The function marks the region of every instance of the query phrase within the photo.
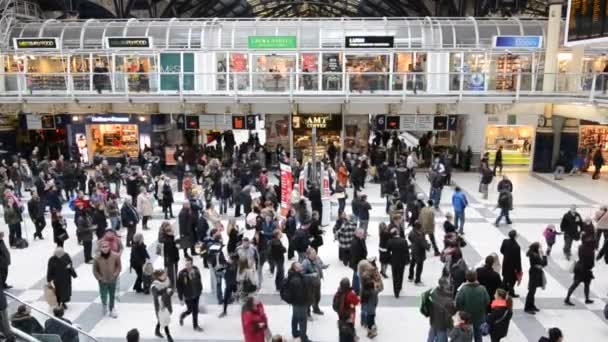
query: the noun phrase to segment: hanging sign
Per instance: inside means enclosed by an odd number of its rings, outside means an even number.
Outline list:
[[[188,130],[198,130],[200,127],[200,119],[198,115],[186,115],[185,118],[185,129]]]
[[[237,130],[241,130],[245,129],[245,116],[239,115],[233,115],[232,118],[232,129]]]
[[[106,37],[106,47],[113,49],[140,49],[144,48],[145,49],[153,47],[152,42],[152,37]]]
[[[248,49],[293,49],[297,48],[297,36],[248,36]]]
[[[314,114],[310,115],[292,115],[292,125],[293,129],[310,129],[314,128],[319,129],[341,129],[341,115],[321,114]]]
[[[393,48],[394,44],[394,36],[346,36],[345,39],[345,47],[348,48]]]
[[[416,129],[416,115],[401,115],[400,118],[400,126],[401,130],[410,131],[415,131]]]
[[[448,122],[448,117],[446,116],[434,116],[433,119],[433,130],[438,131],[443,131],[447,130]]]
[[[524,49],[538,49],[542,48],[542,36],[493,36],[493,48],[501,48]]]
[[[291,194],[293,186],[293,178],[291,166],[282,162],[280,165],[281,189],[281,210],[280,212],[282,217],[286,218],[291,207]]]
[[[387,116],[386,121],[386,129],[391,130],[400,130],[400,117],[398,116]]]
[[[58,38],[14,38],[13,41],[15,50],[54,50],[59,49]]]
[[[422,115],[416,115],[416,125],[415,130],[420,131],[432,131],[434,127],[434,115],[430,114],[424,114]]]
[[[449,132],[450,131],[455,131],[457,130],[458,120],[458,115],[448,115],[448,121],[447,123]]]

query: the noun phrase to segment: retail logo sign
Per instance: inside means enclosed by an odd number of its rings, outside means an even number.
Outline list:
[[[127,116],[90,116],[89,119],[91,123],[129,123],[131,119]]]
[[[538,49],[542,48],[542,36],[493,36],[493,48],[502,48],[525,49]]]
[[[345,39],[345,47],[348,48],[394,48],[394,36],[346,36]]]
[[[248,36],[248,48],[251,49],[297,49],[297,36]]]
[[[116,49],[143,49],[152,48],[152,37],[106,37],[106,44],[107,48]]]
[[[15,50],[54,50],[59,49],[58,38],[14,38],[13,41]]]
[[[329,127],[332,123],[332,119],[330,115],[324,115],[320,114],[319,115],[293,116],[292,119],[293,129],[310,129],[314,128],[319,129],[325,129]]]

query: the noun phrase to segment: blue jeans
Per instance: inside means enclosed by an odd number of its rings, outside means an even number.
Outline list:
[[[224,295],[223,297],[222,286],[222,281],[224,277],[224,271],[215,271],[216,292],[216,294],[217,298],[220,305],[223,301]]]
[[[275,287],[279,292],[283,283],[285,274],[284,267],[284,262],[276,262],[275,265],[276,269],[275,270]]]
[[[302,342],[307,342],[308,340],[306,333],[307,327],[307,305],[292,305],[292,319],[291,321],[292,335],[295,339],[299,337]]]
[[[440,203],[441,197],[442,188],[437,188],[431,187],[430,194],[430,199],[433,200],[434,206],[436,208],[438,208]]]
[[[455,222],[454,223],[460,233],[463,233],[463,229],[465,221],[465,214],[464,209],[462,212],[457,212],[456,210],[454,214],[455,218]]]
[[[483,342],[483,337],[480,327],[481,323],[477,324],[479,325],[473,325],[474,342]]]
[[[510,218],[509,217],[509,209],[505,208],[501,208],[501,209],[500,213],[495,222],[495,225],[498,225],[503,217],[505,217],[507,223],[510,224],[511,222]]]
[[[116,216],[117,217],[110,217],[110,221],[112,229],[116,231],[120,230],[120,218]]]
[[[431,326],[429,330],[427,341],[428,342],[448,342],[447,330],[438,330],[434,328]]]
[[[351,285],[354,292],[358,295],[359,295],[360,291],[360,284],[359,277],[356,271],[353,271],[353,273]]]

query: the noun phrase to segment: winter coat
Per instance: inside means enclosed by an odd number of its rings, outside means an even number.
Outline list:
[[[592,270],[595,265],[595,255],[594,244],[582,243],[578,249],[578,259],[574,267],[574,281],[587,282],[591,281],[594,277]]]
[[[18,329],[26,334],[30,335],[35,334],[43,334],[43,328],[36,318],[35,318],[28,313],[24,314],[15,313],[10,320],[11,325],[15,328]]]
[[[391,235],[389,231],[385,231],[380,231],[379,238],[379,260],[381,264],[386,264],[390,263],[390,254],[388,250],[389,239],[390,240],[391,239]]]
[[[48,260],[46,280],[48,283],[52,282],[55,289],[56,298],[58,303],[65,303],[70,301],[72,293],[72,278],[76,278],[77,275],[73,267],[72,261],[69,255],[66,253],[60,257],[53,256]]]
[[[461,325],[451,330],[448,336],[450,342],[472,342],[473,340],[473,327],[470,325]]]
[[[337,232],[337,237],[339,245],[339,248],[344,249],[350,249],[351,244],[354,238],[357,227],[356,222],[348,220],[342,224],[340,228]]]
[[[201,274],[199,270],[196,266],[193,266],[191,272],[184,268],[178,274],[176,285],[177,290],[180,301],[184,300],[184,299],[188,300],[200,297],[203,290],[203,287],[201,278]]]
[[[513,315],[512,309],[508,308],[506,301],[501,299],[495,299],[491,304],[491,311],[488,315],[486,321],[490,326],[490,336],[494,339],[498,340],[507,336],[510,321]]]
[[[416,262],[423,262],[426,258],[426,252],[429,248],[429,245],[425,238],[424,234],[421,232],[417,232],[413,230],[408,234],[408,239],[411,244],[412,260]]]
[[[154,280],[150,288],[151,293],[153,298],[153,302],[157,319],[159,318],[159,312],[164,309],[166,309],[171,313],[173,312],[172,307],[171,297],[173,292],[169,278],[167,277],[164,281]]]
[[[53,233],[53,240],[55,244],[58,244],[65,241],[60,238],[63,234],[67,234],[67,223],[65,219],[61,217],[61,220],[56,220],[52,221],[51,225]]]
[[[309,305],[313,302],[312,298],[311,293],[307,288],[310,284],[310,280],[307,280],[305,276],[301,273],[292,271],[290,270],[287,277],[286,284],[289,288],[290,296],[292,300],[291,305]]]
[[[139,221],[140,217],[138,212],[137,211],[130,203],[126,202],[125,202],[121,208],[121,221],[124,227],[125,226],[131,226],[131,221],[133,226],[136,226]]]
[[[528,288],[544,287],[546,281],[543,268],[547,265],[547,256],[541,256],[536,253],[532,253],[528,255],[530,267],[529,272],[529,281]]]
[[[356,237],[354,237],[351,243],[350,252],[350,262],[349,264],[350,268],[356,271],[358,265],[360,261],[367,258],[367,249],[366,244],[364,239],[360,239]]]
[[[400,236],[398,237],[392,237],[388,242],[387,248],[390,255],[390,262],[392,266],[396,268],[400,266],[402,267],[406,265],[410,262],[410,256],[408,243],[406,239]]]
[[[110,251],[109,256],[105,257],[102,255],[97,256],[94,261],[93,268],[93,272],[96,279],[101,283],[107,284],[115,282],[120,274],[121,270],[121,260],[119,254]]]
[[[244,342],[266,342],[265,336],[266,330],[268,327],[268,320],[263,307],[262,303],[258,303],[253,311],[243,311],[241,315],[241,320],[244,338]]]
[[[479,284],[483,285],[486,289],[490,298],[494,298],[494,295],[497,289],[501,287],[502,281],[500,275],[491,267],[484,266],[476,269],[476,274],[477,272],[477,277]]]
[[[44,334],[57,335],[59,336],[62,342],[79,342],[78,332],[71,328],[58,322],[54,319],[49,319],[45,321]],[[65,318],[59,318],[69,324],[72,324],[72,322]]]
[[[179,251],[176,244],[174,235],[163,234],[163,241],[162,243],[163,247],[163,251],[164,263],[166,269],[169,265],[173,264],[177,264],[179,260]]]
[[[565,213],[560,224],[560,228],[563,233],[573,238],[578,238],[579,234],[579,229],[583,223],[581,216],[578,212],[573,213],[569,211]]]
[[[181,249],[191,248],[197,240],[195,234],[196,222],[195,213],[190,209],[182,209],[178,215],[179,231],[180,235],[179,244]]]
[[[471,322],[476,326],[480,325],[483,321],[486,313],[486,309],[490,303],[490,298],[484,286],[477,283],[465,283],[461,287],[456,296],[456,306],[457,310],[464,311],[471,315]]]
[[[517,274],[522,272],[521,257],[521,252],[520,247],[516,240],[508,239],[504,239],[501,246],[500,251],[503,256],[502,271],[502,276],[506,278],[514,278]]]
[[[77,234],[80,240],[84,242],[88,242],[93,240],[93,232],[95,229],[91,222],[89,215],[80,215],[76,222],[77,230]]]
[[[434,234],[435,222],[435,216],[434,209],[431,207],[425,207],[421,209],[418,219],[422,227],[423,232],[426,234]]]
[[[146,260],[151,259],[147,251],[146,245],[142,242],[140,243],[133,243],[131,247],[130,262],[131,267],[141,267],[145,264]]]
[[[445,291],[439,287],[436,287],[431,293],[431,300],[430,317],[429,315],[430,326],[439,331],[446,331],[452,329],[452,317],[455,312],[455,305],[452,294],[451,292]]]
[[[150,194],[142,193],[137,196],[137,207],[138,213],[142,216],[152,216],[153,212],[153,198]]]
[[[21,216],[16,206],[15,205],[11,206],[6,205],[5,207],[4,205],[4,219],[6,224],[8,225],[12,225],[20,223],[22,221]]]

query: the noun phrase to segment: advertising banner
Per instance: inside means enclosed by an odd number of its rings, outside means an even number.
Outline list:
[[[283,218],[287,217],[291,204],[291,194],[293,186],[293,178],[292,173],[291,166],[287,164],[281,163],[280,166],[281,188],[281,209],[280,213]]]

